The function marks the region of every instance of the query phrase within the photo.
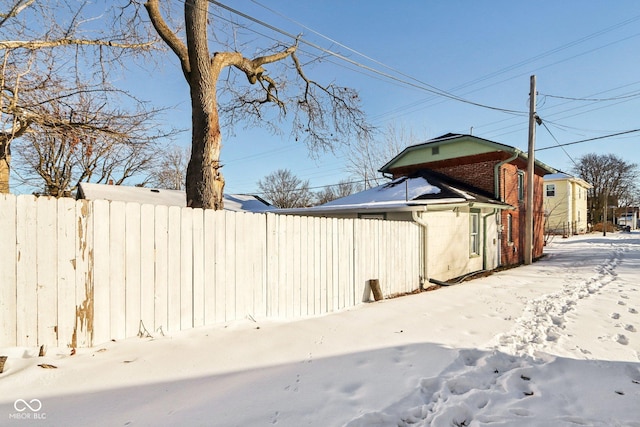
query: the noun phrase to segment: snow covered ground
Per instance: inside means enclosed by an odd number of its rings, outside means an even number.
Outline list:
[[[292,322],[248,321],[172,334],[110,342],[71,355],[68,349],[49,349],[45,357],[37,357],[38,348],[1,348],[0,355],[10,356],[0,377],[0,425],[111,426],[273,426],[640,426],[640,233],[610,233],[605,237],[596,234],[555,240],[546,250],[545,260],[439,290],[364,305],[335,314]],[[57,369],[44,369],[41,364],[55,365]]]

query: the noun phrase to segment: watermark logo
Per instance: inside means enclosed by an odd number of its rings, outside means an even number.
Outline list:
[[[13,406],[16,412],[9,414],[9,419],[22,420],[46,420],[46,413],[42,412],[41,411],[43,407],[42,402],[38,399],[24,400],[26,399],[17,399]]]

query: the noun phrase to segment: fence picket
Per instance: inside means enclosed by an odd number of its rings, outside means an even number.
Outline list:
[[[36,249],[37,277],[37,290],[38,346],[49,342],[57,344],[57,295],[58,291],[57,284],[57,245],[56,240],[57,206],[56,199],[47,197],[37,199]]]
[[[168,313],[167,320],[167,330],[172,331],[176,331],[180,330],[181,320],[181,263],[182,259],[181,252],[181,208],[174,206],[168,208],[167,251],[167,309]]]
[[[56,325],[58,346],[73,347],[75,323],[76,291],[76,250],[77,228],[75,221],[77,217],[75,200],[68,198],[57,199],[57,277],[58,293],[57,320]]]
[[[267,268],[266,290],[267,316],[274,317],[278,315],[278,307],[279,297],[278,292],[279,288],[278,283],[279,272],[278,257],[279,238],[277,230],[277,226],[279,217],[274,214],[266,214],[266,232]]]
[[[114,201],[110,203],[109,254],[110,265],[109,296],[110,326],[111,339],[122,339],[126,337],[126,254],[125,248],[126,240],[126,217],[125,202]]]
[[[160,333],[169,330],[168,286],[169,288],[169,231],[168,227],[169,221],[169,208],[166,206],[155,206],[154,243],[155,241],[154,262],[155,273],[154,294],[154,319],[153,331]]]
[[[193,242],[192,246],[193,284],[193,327],[203,326],[205,322],[205,278],[204,271],[207,260],[205,257],[204,244],[204,211],[201,209],[194,209],[192,212],[192,236]]]
[[[154,291],[155,269],[155,218],[153,205],[143,204],[140,209],[140,296],[140,306],[141,310],[140,317],[141,324],[140,327],[150,334],[155,330],[155,303],[154,299],[155,295]]]
[[[236,230],[237,226],[236,221],[237,213],[224,211],[223,213],[225,220],[225,231],[224,235],[225,245],[225,255],[224,259],[225,263],[224,289],[225,293],[225,320],[230,321],[238,319],[236,291],[237,285],[236,276],[237,278],[237,268],[243,264],[236,262],[237,255],[236,251],[237,245],[236,237],[237,239]]]
[[[181,211],[180,234],[180,325],[180,329],[188,329],[193,327],[193,245],[193,209],[184,207]]]
[[[140,330],[141,310],[141,268],[142,264],[141,253],[141,208],[140,204],[134,203],[126,203],[125,208],[125,337],[136,336]]]
[[[77,217],[76,221],[77,233],[75,252],[75,272],[76,278],[75,301],[76,301],[74,333],[71,346],[74,348],[83,347],[89,347],[93,345],[94,300],[93,281],[93,235],[92,230],[93,224],[92,213],[93,205],[87,201],[76,201],[76,211]]]
[[[16,233],[17,229],[16,216],[16,197],[12,195],[0,194],[0,230],[2,230],[2,236],[0,243],[0,285],[0,324],[4,326],[0,329],[0,346],[4,343],[11,345],[17,345],[17,332],[16,328],[17,320],[17,287],[16,264],[17,260],[16,247],[17,240]]]
[[[204,237],[204,250],[203,254],[204,264],[203,278],[204,282],[203,291],[203,306],[204,324],[211,324],[216,322],[216,261],[215,257],[216,253],[216,243],[215,211],[209,210],[203,211],[204,221],[204,227],[203,231]]]
[[[17,210],[18,214],[16,220],[17,227],[16,236],[16,269],[17,333],[17,346],[37,346],[37,278],[38,268],[36,254],[37,245],[36,241],[37,211],[36,198],[32,196],[22,196],[17,199]]]
[[[225,213],[220,211],[213,213],[214,228],[213,237],[215,247],[213,261],[215,265],[215,322],[223,322],[227,320],[226,313],[226,307],[228,303],[226,296],[226,286],[227,288],[226,277],[226,238],[225,227],[226,229]]]

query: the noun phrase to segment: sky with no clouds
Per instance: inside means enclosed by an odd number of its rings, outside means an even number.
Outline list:
[[[420,142],[450,132],[467,133],[527,150],[530,75],[537,75],[537,112],[544,124],[537,127],[537,158],[555,168],[569,172],[578,158],[587,153],[614,153],[633,163],[640,163],[640,154],[635,149],[640,131],[574,144],[570,143],[639,129],[640,85],[639,67],[640,37],[640,4],[633,0],[610,2],[583,0],[523,2],[496,0],[487,2],[467,1],[379,1],[241,0],[228,3],[233,12],[212,3],[209,9],[212,23],[233,21],[241,25],[237,40],[270,47],[275,41],[292,44],[291,35],[302,35],[301,58],[311,62],[307,75],[324,83],[335,82],[358,90],[369,121],[383,131],[389,124],[412,132]],[[340,150],[311,159],[304,145],[291,139],[287,129],[275,136],[265,129],[237,125],[234,129],[224,128],[222,156],[228,193],[257,193],[257,181],[277,169],[289,169],[314,187],[331,184],[350,177],[344,168],[348,157]],[[138,68],[115,83],[157,106],[174,106],[165,119],[178,128],[190,128],[189,92],[173,53],[167,52],[150,73]],[[176,144],[189,146],[190,132],[183,133]],[[350,60],[329,55],[329,50]]]

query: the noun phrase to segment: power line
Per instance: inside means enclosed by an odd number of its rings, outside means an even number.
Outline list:
[[[544,120],[541,120],[541,123],[545,128],[550,135],[554,140],[559,148],[561,148],[563,151],[576,167],[578,166],[576,162],[575,161],[564,148],[559,142],[547,126]]]
[[[617,97],[605,98],[577,98],[561,96],[545,94],[539,94],[543,97],[561,99],[575,101],[598,102],[614,101],[619,100],[631,98],[640,97],[640,91],[630,94],[626,95]]]
[[[627,134],[638,132],[640,132],[640,129],[635,129],[616,133],[593,138],[585,139],[568,143],[560,144],[557,146],[552,146],[548,147],[538,148],[534,151],[541,151],[571,145],[597,140],[604,139]]]
[[[401,79],[397,77],[361,63],[353,60],[341,54],[322,47],[314,43],[310,42],[265,22],[223,4],[215,0],[208,0],[209,2],[230,12],[238,15],[250,21],[266,27],[271,30],[280,34],[298,41],[351,64],[364,69],[391,80],[403,83],[405,85],[457,101],[483,108],[510,114],[526,115],[527,112],[496,107],[468,100],[455,95],[394,69],[390,67],[393,71],[404,77],[408,78],[416,83]]]

